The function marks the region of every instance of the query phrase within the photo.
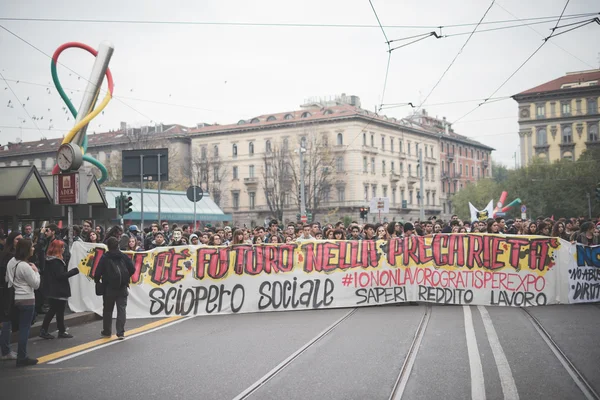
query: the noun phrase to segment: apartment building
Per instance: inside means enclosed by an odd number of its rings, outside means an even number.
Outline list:
[[[600,146],[599,131],[599,123],[600,117],[598,105],[600,94],[600,69],[585,71],[571,72],[561,77],[514,95],[513,99],[518,103],[518,115],[521,162],[523,166],[530,164],[535,157],[548,161],[554,161],[563,159],[575,160],[590,146]]]

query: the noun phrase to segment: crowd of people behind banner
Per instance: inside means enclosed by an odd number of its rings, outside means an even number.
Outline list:
[[[73,227],[73,241],[108,244],[110,256],[117,260],[121,258],[129,260],[127,268],[133,270],[129,259],[119,251],[146,251],[159,247],[191,245],[196,246],[225,246],[287,243],[314,240],[386,240],[416,236],[426,237],[441,234],[479,233],[517,235],[537,235],[560,238],[570,242],[588,245],[599,245],[600,218],[589,220],[583,217],[554,219],[541,217],[533,220],[495,218],[482,221],[462,221],[454,214],[449,221],[442,221],[434,217],[424,221],[400,223],[395,221],[374,224],[353,222],[347,226],[341,221],[334,224],[322,224],[315,222],[310,224],[290,223],[282,225],[276,220],[271,220],[267,227],[213,227],[207,224],[202,230],[193,230],[191,225],[170,224],[166,221],[152,223],[141,230],[134,223],[126,228],[116,225],[106,231],[102,226],[94,226],[90,220]],[[73,338],[66,330],[64,319],[65,309],[70,292],[68,279],[79,272],[76,268],[69,271],[67,267],[70,258],[68,232],[54,224],[50,224],[34,231],[31,225],[25,225],[22,231],[10,231],[7,236],[0,228],[0,290],[14,285],[14,303],[21,317],[18,354],[11,351],[9,346],[11,326],[6,310],[0,310],[2,329],[0,336],[1,360],[17,360],[17,366],[34,365],[38,360],[27,358],[26,347],[29,330],[29,321],[35,321],[37,314],[45,314],[40,336],[48,340],[55,337],[48,332],[50,321],[56,316],[59,338]],[[123,319],[117,318],[117,336],[124,338],[124,314],[127,280],[118,291],[126,291],[112,299],[105,316],[103,336],[109,336],[110,321],[115,303],[123,314]]]

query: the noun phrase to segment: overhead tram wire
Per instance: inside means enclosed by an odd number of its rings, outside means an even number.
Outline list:
[[[35,121],[29,113],[25,106],[21,101],[18,96],[9,83],[5,78],[3,74],[0,71],[0,78],[2,78],[13,95],[21,107],[19,108],[22,109],[26,113],[28,117],[34,125],[39,132],[41,134],[43,133],[42,132]]]
[[[595,69],[596,67],[578,57],[566,49],[555,42],[551,40],[550,44],[560,49],[571,56],[587,66],[592,69]],[[525,21],[521,19],[497,2],[495,4],[518,21]],[[529,29],[536,33],[543,38],[545,38],[545,35],[539,31],[533,28],[527,24],[525,24]],[[572,19],[570,18],[563,17],[563,20]],[[600,14],[600,13],[595,13],[594,15]]]
[[[426,102],[431,95],[441,82],[447,73],[464,49],[477,29],[483,21],[494,4],[496,0],[492,0],[490,4],[481,18],[478,24],[477,24],[460,49],[448,66],[434,86],[417,108],[414,112],[413,115],[417,114],[421,108]]]
[[[519,65],[519,67],[493,91],[491,95],[485,100],[453,122],[454,124],[469,115],[483,105],[489,103],[489,99],[491,98],[513,78],[520,70],[522,68],[533,58],[550,39],[565,32],[562,32],[556,35],[555,31],[559,28],[560,17],[554,28],[551,29],[551,34],[545,38],[540,45],[534,51],[531,55],[529,55],[525,61]],[[571,29],[569,31],[576,29],[593,22],[596,22],[600,24],[600,20],[598,18],[594,18],[594,19],[584,24]],[[567,1],[563,9],[563,13],[567,6],[570,0]],[[573,24],[569,24],[565,26],[570,26]]]
[[[185,25],[228,26],[267,27],[275,27],[338,28],[365,28],[372,29],[381,27],[378,25],[354,24],[322,24],[300,23],[277,23],[243,22],[209,21],[184,21],[150,20],[89,19],[75,18],[35,18],[13,17],[0,17],[0,21],[17,22],[39,22],[62,23],[77,23],[126,24]],[[473,23],[426,25],[382,25],[383,28],[394,29],[431,29],[465,27],[479,25],[497,24],[511,22],[513,20],[500,20],[480,23]],[[559,16],[543,16],[523,19],[523,21],[532,21],[557,18]],[[581,13],[567,15],[566,17],[598,15],[596,13]]]
[[[388,50],[388,56],[387,60],[386,69],[380,104],[383,104],[384,99],[386,90],[389,71],[391,60],[391,55],[390,42],[383,27],[376,10],[371,0],[369,0],[369,3],[380,27],[383,35],[385,39]]]
[[[28,41],[2,25],[0,25],[0,29],[4,30],[23,42],[50,59],[53,57],[51,56],[39,48]],[[120,99],[116,98],[117,102],[118,101],[127,107],[141,115],[152,123],[153,119],[126,103]],[[58,65],[60,65],[83,79],[88,83],[92,83],[88,79],[66,65],[60,62],[57,62]],[[107,92],[101,88],[98,89],[102,92]]]

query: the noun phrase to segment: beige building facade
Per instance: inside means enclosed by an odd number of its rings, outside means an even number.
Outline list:
[[[518,102],[519,131],[521,164],[525,166],[531,163],[535,157],[550,162],[563,159],[576,160],[589,146],[600,146],[599,129],[599,123],[600,117],[598,105],[600,98],[600,70],[585,71],[568,73],[564,76],[520,93],[512,97]]]

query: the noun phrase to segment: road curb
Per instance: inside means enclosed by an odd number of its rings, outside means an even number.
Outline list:
[[[76,326],[102,319],[102,317],[93,312],[81,312],[79,313],[74,313],[65,315],[65,324],[67,328]],[[33,338],[39,336],[43,320],[44,314],[38,315],[36,323],[32,325],[29,334],[29,338]],[[56,319],[54,318],[49,327],[49,332],[54,332],[57,330]],[[18,332],[13,332],[11,339],[11,343],[16,343],[18,340]]]

